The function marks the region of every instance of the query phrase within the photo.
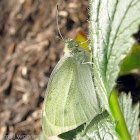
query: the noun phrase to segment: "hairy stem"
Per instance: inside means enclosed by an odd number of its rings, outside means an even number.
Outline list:
[[[115,120],[117,121],[116,130],[119,135],[121,139],[122,140],[131,140],[131,138],[126,125],[123,115],[121,111],[117,97],[115,90],[116,89],[114,89],[111,94],[109,102],[111,112],[114,119]]]

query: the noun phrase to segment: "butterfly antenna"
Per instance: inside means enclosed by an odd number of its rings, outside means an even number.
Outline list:
[[[56,18],[58,30],[60,36],[64,42],[65,42],[65,41],[60,31],[59,25],[58,22],[58,4],[56,8],[57,8],[57,13]]]

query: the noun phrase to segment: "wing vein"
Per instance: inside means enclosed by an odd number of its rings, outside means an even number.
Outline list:
[[[72,82],[73,71],[72,69],[71,77],[68,78],[70,78],[69,82],[70,80],[68,87],[67,86],[67,91],[65,96],[63,108],[63,126],[65,126],[64,121],[65,123],[64,117],[65,119],[64,115],[65,116],[64,110],[65,112],[65,107],[67,99],[69,92]]]

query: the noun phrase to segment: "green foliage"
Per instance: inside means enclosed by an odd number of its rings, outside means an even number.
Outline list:
[[[86,140],[118,140],[120,139],[118,135],[115,130],[114,125],[114,121],[113,121],[111,116],[109,115],[107,111],[105,111],[95,117],[87,127],[81,132],[77,135],[76,140],[81,140],[79,139]],[[139,123],[138,114],[139,116],[139,104],[136,104],[136,105],[132,107],[132,100],[131,95],[121,94],[118,99],[119,101],[120,106],[129,131],[131,136],[131,138],[132,140],[136,140],[138,139]],[[118,122],[119,121],[116,121],[116,126]]]
[[[115,126],[116,131],[119,135],[121,139],[122,140],[131,140],[131,138],[125,122],[125,120],[121,111],[118,100],[117,101],[117,97],[115,89],[114,88],[111,94],[109,102],[111,113],[111,115],[113,118],[117,123],[116,124],[116,128]]]
[[[83,129],[84,131],[85,124],[85,123],[81,125],[75,129],[72,130],[61,134],[60,133],[59,138],[67,140],[70,140],[75,139],[76,135],[79,134]]]
[[[130,54],[125,58],[121,66],[121,69],[120,74],[122,75],[127,74],[131,71],[135,69],[140,69],[140,45],[139,45],[135,43],[133,46],[133,47]]]
[[[124,116],[124,118],[126,122],[127,127],[131,136],[131,139],[134,140],[138,140],[139,123],[139,118],[138,120],[139,112],[139,104],[137,104],[134,106],[132,106],[132,99],[130,94],[128,95],[127,95],[123,93],[124,94],[120,94],[122,95],[118,98],[121,109]]]
[[[85,140],[119,140],[119,137],[116,132],[114,127],[114,123],[112,119],[108,113],[109,112],[105,111],[95,117],[86,128],[85,130],[77,135],[76,140],[82,140],[80,139]]]
[[[91,40],[90,45],[92,49],[93,61],[94,61],[93,70],[94,80],[97,91],[97,93],[101,101],[102,107],[105,107],[109,112],[108,100],[110,96],[112,90],[115,85],[115,82],[117,77],[120,70],[119,66],[121,62],[126,56],[130,50],[132,45],[134,44],[134,39],[130,36],[138,30],[138,26],[140,22],[140,1],[138,0],[90,0],[90,38]]]

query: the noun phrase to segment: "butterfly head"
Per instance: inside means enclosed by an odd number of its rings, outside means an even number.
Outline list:
[[[82,63],[85,62],[89,61],[89,55],[86,50],[82,48],[79,44],[75,43],[77,42],[71,39],[67,39],[65,42],[65,50],[64,48],[65,55],[69,55],[73,57],[78,61]]]

